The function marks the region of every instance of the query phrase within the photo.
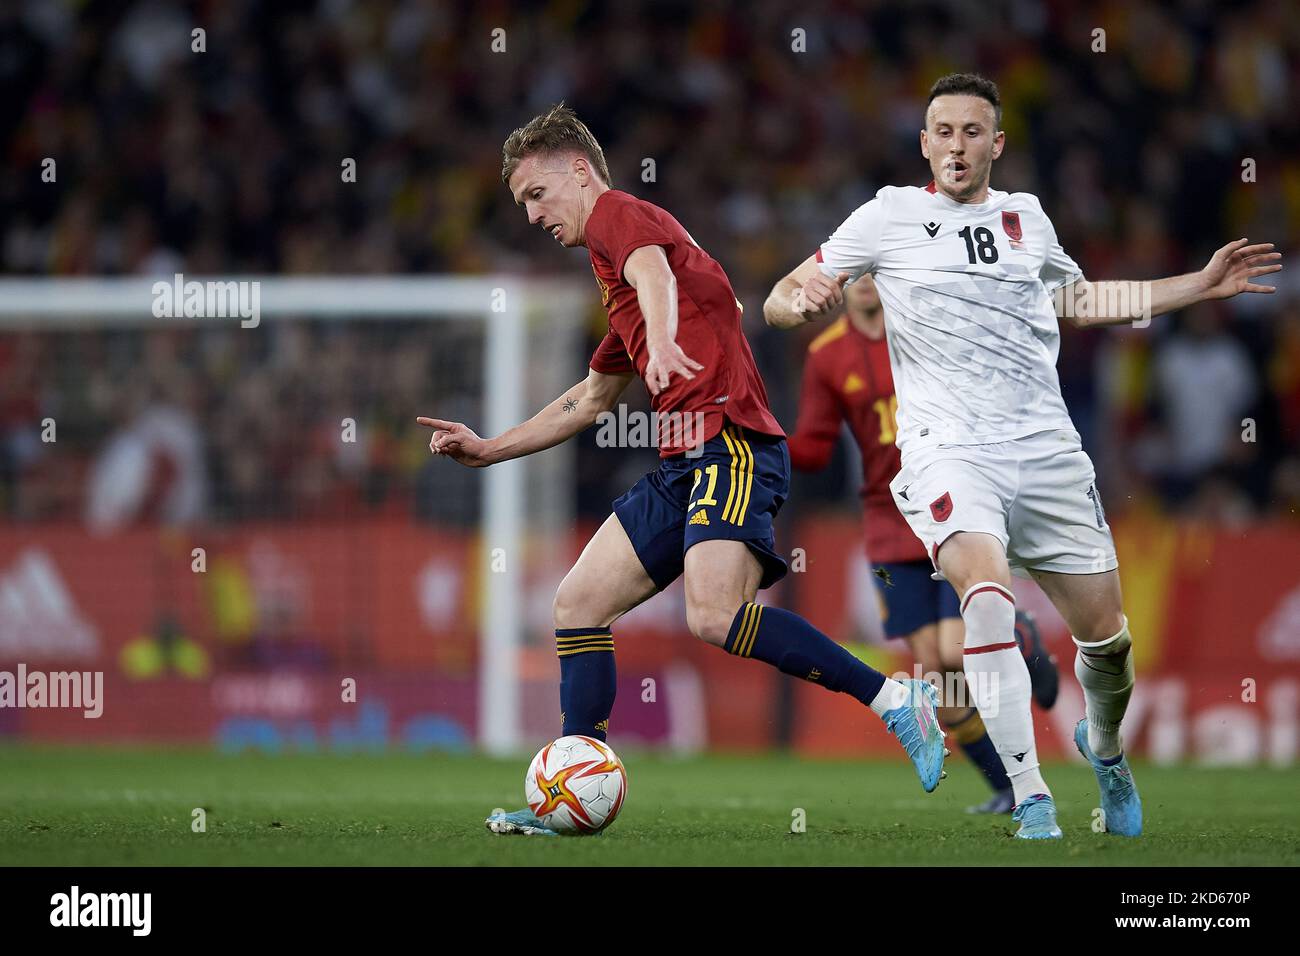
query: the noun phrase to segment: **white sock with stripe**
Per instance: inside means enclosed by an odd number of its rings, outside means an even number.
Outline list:
[[[1008,589],[993,581],[975,583],[966,591],[961,603],[961,613],[965,626],[963,666],[974,703],[1011,780],[1017,805],[1032,794],[1051,794],[1039,770],[1030,705],[1031,685],[1027,666],[1015,638],[1015,598]]]
[[[1075,674],[1084,692],[1088,725],[1088,744],[1099,758],[1117,758],[1122,752],[1120,726],[1134,685],[1134,668],[1131,650],[1131,638],[1125,617],[1123,629],[1101,642],[1087,643],[1074,639],[1076,646]]]

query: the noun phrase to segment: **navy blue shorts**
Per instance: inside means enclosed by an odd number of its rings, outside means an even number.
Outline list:
[[[960,618],[960,608],[958,596],[949,582],[931,580],[933,569],[928,559],[905,562],[883,563],[873,577],[885,604],[884,627],[886,636],[891,639],[906,637],[920,628],[948,618]]]
[[[659,590],[665,589],[683,573],[685,551],[698,542],[717,539],[745,541],[762,566],[761,588],[768,588],[787,574],[787,563],[775,550],[773,522],[789,491],[790,461],[786,440],[730,425],[705,443],[700,455],[689,459],[684,453],[663,459],[658,469],[647,474],[613,503],[613,510],[630,539],[636,554]]]

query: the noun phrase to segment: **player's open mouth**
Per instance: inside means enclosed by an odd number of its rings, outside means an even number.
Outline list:
[[[559,240],[560,234],[562,230],[562,224],[557,224],[547,227],[547,228],[553,237]]]

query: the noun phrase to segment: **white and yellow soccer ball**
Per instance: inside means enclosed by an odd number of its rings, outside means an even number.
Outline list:
[[[617,817],[627,792],[627,775],[621,760],[606,744],[596,738],[580,735],[568,735],[549,743],[539,751],[530,764],[525,779],[525,798],[530,808],[544,826],[564,835],[594,834],[609,826]]]

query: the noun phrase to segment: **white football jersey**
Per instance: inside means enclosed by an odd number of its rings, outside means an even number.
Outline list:
[[[925,187],[886,187],[852,214],[821,247],[816,257],[828,277],[846,271],[855,280],[866,272],[874,275],[885,312],[888,344],[898,400],[899,450],[940,443],[979,444],[1010,440],[1048,429],[1073,428],[1061,393],[1055,365],[1059,350],[1059,327],[1051,293],[1082,278],[1082,271],[1060,246],[1054,229],[1035,195],[990,190],[984,203],[962,205],[931,186]]]

